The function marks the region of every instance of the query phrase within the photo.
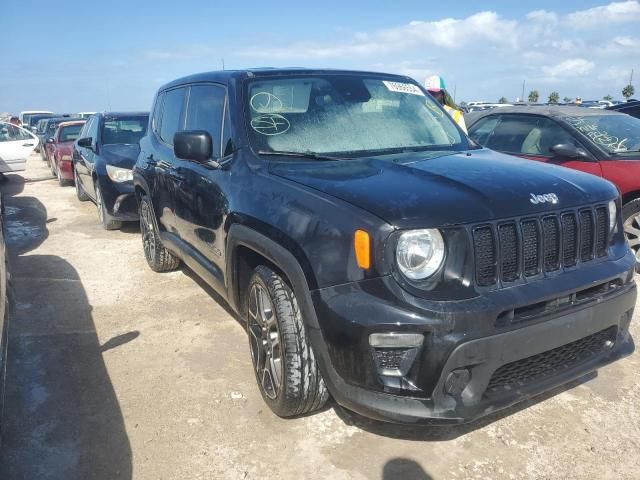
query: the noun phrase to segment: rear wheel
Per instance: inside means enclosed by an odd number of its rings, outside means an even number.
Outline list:
[[[96,196],[96,204],[98,215],[99,222],[105,230],[113,230],[121,228],[123,222],[116,220],[112,219],[109,215],[104,204],[103,196],[98,181],[94,181],[94,185]]]
[[[328,393],[309,343],[301,313],[294,293],[281,276],[266,266],[257,266],[248,286],[247,327],[252,361],[258,385],[264,400],[274,413],[282,417],[289,417],[307,413],[320,409],[328,400]]]
[[[90,198],[86,193],[83,188],[80,181],[79,176],[76,169],[74,167],[74,181],[75,185],[76,195],[79,201],[88,201]]]
[[[624,232],[630,247],[634,253],[636,258],[636,263],[635,268],[636,272],[640,273],[640,199],[635,199],[625,204],[622,209],[622,217]]]
[[[178,268],[180,264],[180,259],[164,247],[161,241],[157,230],[152,206],[146,196],[143,196],[140,201],[140,228],[142,235],[143,248],[145,257],[148,264],[151,269],[156,272],[165,272],[174,270]]]

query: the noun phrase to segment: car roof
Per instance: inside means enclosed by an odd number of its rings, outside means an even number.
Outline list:
[[[127,112],[116,111],[112,112],[100,112],[91,116],[116,117],[123,117],[148,116],[150,112],[146,111],[135,111]],[[86,120],[88,119],[83,119]]]
[[[623,115],[623,113],[605,109],[594,109],[576,106],[554,105],[526,105],[519,106],[496,108],[480,111],[475,111],[465,115],[465,121],[468,117],[467,125],[472,126],[480,119],[490,115],[499,114],[532,114],[558,118],[569,116],[592,116],[615,115]]]
[[[62,122],[59,124],[58,125],[59,128],[71,125],[82,124],[86,123],[86,119],[82,119],[80,120],[73,120],[66,122]]]
[[[405,81],[409,80],[413,82],[414,80],[407,76],[391,74],[380,72],[350,70],[330,69],[315,69],[300,67],[274,68],[269,67],[262,67],[258,68],[251,68],[240,70],[229,70],[205,72],[179,78],[160,87],[160,91],[176,86],[192,83],[204,82],[229,83],[232,79],[249,78],[255,78],[271,76],[316,75],[326,74],[329,75],[347,74],[356,75],[374,75],[397,78]]]

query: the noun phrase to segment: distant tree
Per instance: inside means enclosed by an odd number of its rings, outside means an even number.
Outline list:
[[[498,103],[503,104],[508,103],[508,99],[506,97],[502,96],[498,101]]]
[[[539,99],[539,92],[536,90],[531,90],[528,96],[528,101],[531,103],[537,103]]]
[[[623,88],[622,93],[625,99],[629,99],[630,98],[634,95],[635,91],[634,86],[631,84],[628,85]]]
[[[458,104],[463,107],[467,106],[467,102],[466,101],[462,101]]]
[[[566,97],[566,95],[563,99],[564,104],[565,103],[569,103],[573,101],[574,100],[570,97]]]
[[[548,98],[548,103],[553,104],[557,104],[559,101],[559,93],[555,91],[552,91]]]
[[[613,96],[612,96],[609,94],[608,94],[602,98],[604,99],[602,100],[609,101],[613,101]]]

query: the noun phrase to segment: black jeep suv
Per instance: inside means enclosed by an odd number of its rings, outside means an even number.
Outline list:
[[[628,329],[635,303],[634,260],[621,230],[619,193],[611,183],[577,171],[525,161],[480,148],[468,139],[437,103],[415,81],[403,76],[359,72],[269,69],[198,74],[172,82],[159,89],[134,172],[134,186],[139,205],[144,253],[153,271],[173,270],[183,261],[217,291],[246,322],[252,360],[260,390],[268,406],[279,416],[299,415],[321,407],[330,393],[340,405],[372,417],[393,422],[440,423],[469,421],[582,375],[634,349]]]

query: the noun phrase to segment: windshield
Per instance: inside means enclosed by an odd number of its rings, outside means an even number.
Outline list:
[[[610,154],[622,155],[632,152],[638,152],[640,149],[640,119],[635,118],[625,114],[617,115],[602,115],[572,116],[564,117],[564,120],[570,125],[588,137],[591,141]]]
[[[247,108],[249,114],[248,129],[253,148],[257,151],[270,152],[276,151],[357,156],[369,154],[397,153],[407,150],[456,150],[469,148],[467,140],[456,127],[450,117],[414,83],[387,79],[383,77],[358,75],[317,75],[311,76],[272,78],[251,81],[248,85]]]
[[[76,125],[72,125],[66,126],[62,128],[59,134],[59,143],[70,142],[76,140],[79,136],[79,134],[83,126],[81,123]]]
[[[135,117],[106,117],[102,129],[102,144],[138,144],[140,139],[145,135],[148,122],[148,116],[139,116]]]

